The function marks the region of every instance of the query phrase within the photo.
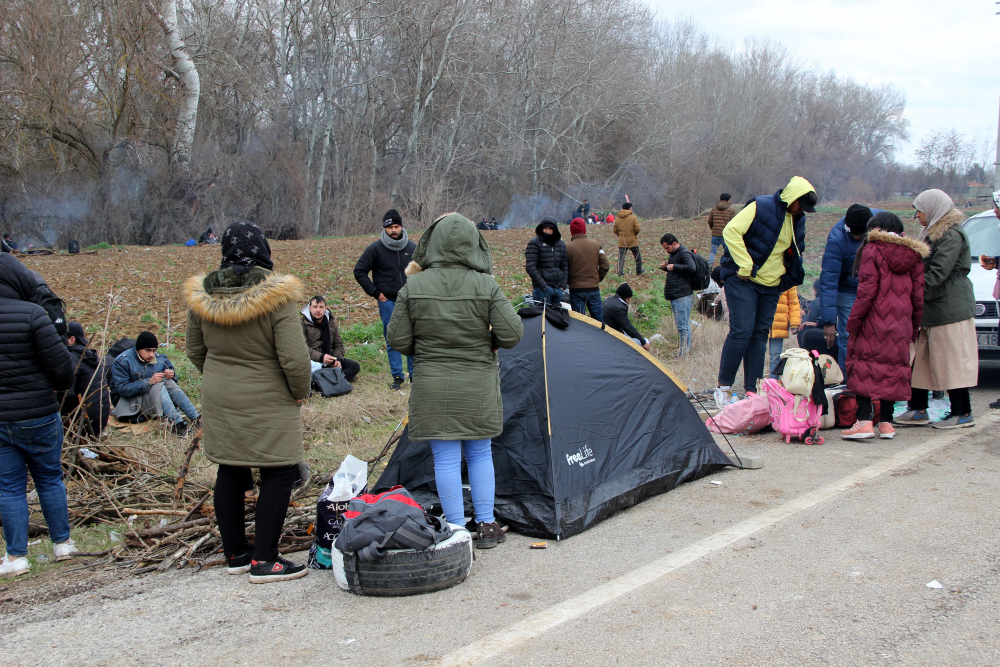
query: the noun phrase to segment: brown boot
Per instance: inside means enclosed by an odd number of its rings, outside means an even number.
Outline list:
[[[498,523],[494,521],[493,523],[478,522],[478,539],[476,542],[476,548],[481,549],[486,549],[493,548],[506,540],[506,535]]]

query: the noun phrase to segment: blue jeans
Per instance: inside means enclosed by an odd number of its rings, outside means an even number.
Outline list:
[[[586,314],[588,309],[592,319],[603,322],[603,312],[601,296],[599,288],[593,290],[570,292],[570,302],[571,306],[574,311],[582,314]]]
[[[162,382],[164,387],[161,391],[161,402],[164,418],[176,423],[183,421],[183,415],[185,415],[192,421],[196,420],[200,415],[186,395],[174,380],[167,379]]]
[[[63,439],[63,429],[59,411],[48,416],[31,420],[0,422],[0,511],[7,551],[11,557],[27,556],[29,512],[27,500],[27,476],[30,471],[53,544],[64,542],[70,538],[66,490],[60,461]]]
[[[710,255],[708,261],[710,267],[713,266],[715,257],[717,252],[723,252],[720,250],[723,245],[723,237],[719,236],[711,236],[711,244]]]
[[[402,355],[386,343],[386,347],[388,360],[392,378],[403,378],[402,361]],[[395,301],[387,301],[383,302],[378,302],[379,312],[383,325],[383,334],[386,335],[388,325],[394,309]],[[413,360],[412,356],[407,356],[407,368],[409,377],[412,379],[413,373]]]
[[[532,298],[538,302],[543,302],[558,307],[562,307],[561,304],[564,297],[562,289],[549,287],[544,290],[537,288],[533,288]]]
[[[744,281],[734,276],[726,281],[725,290],[729,313],[730,329],[722,350],[718,382],[719,386],[731,386],[742,362],[744,374],[744,386],[747,391],[756,391],[758,381],[763,373],[767,342],[781,292],[779,287],[766,287],[749,280]]]
[[[783,350],[784,338],[769,338],[769,375],[773,378],[777,379],[774,372],[779,360]]]
[[[836,305],[837,309],[838,353],[838,362],[846,381],[847,377],[846,360],[849,335],[847,331],[847,325],[853,305],[856,299],[856,294],[838,292]]]
[[[679,338],[679,356],[684,356],[690,351],[691,345],[691,332],[690,317],[693,304],[693,295],[689,295],[678,299],[671,300],[671,305]]]
[[[461,461],[463,451],[466,459],[473,503],[477,522],[494,523],[495,478],[490,439],[456,441],[430,440],[434,459],[435,479],[438,493],[446,519],[453,524],[464,526],[464,506],[462,490]]]

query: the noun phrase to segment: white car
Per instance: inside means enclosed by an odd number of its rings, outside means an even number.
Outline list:
[[[1000,368],[1000,341],[998,341],[998,326],[1000,319],[998,312],[998,303],[992,295],[997,278],[997,271],[984,269],[979,263],[979,256],[996,257],[1000,256],[1000,222],[991,209],[970,217],[962,225],[969,238],[972,257],[972,264],[969,276],[973,284],[976,303],[975,320],[978,342],[980,368]]]

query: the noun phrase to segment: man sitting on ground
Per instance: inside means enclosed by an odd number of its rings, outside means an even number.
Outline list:
[[[2,244],[0,244],[0,249],[5,253],[16,253],[19,248],[18,244],[11,239],[11,235],[9,233],[5,233],[3,236]]]
[[[628,313],[633,291],[628,283],[622,283],[613,295],[609,296],[603,303],[604,323],[609,327],[623,333],[631,338],[648,351],[650,347],[649,341],[641,336],[630,320]]]
[[[345,358],[345,349],[336,320],[331,317],[324,297],[317,295],[312,298],[307,306],[302,309],[301,323],[311,360],[324,366],[343,369],[344,376],[350,383],[360,371],[360,364],[356,361]]]
[[[217,244],[219,243],[218,239],[211,228],[208,228],[199,238],[198,244]]]
[[[158,340],[152,332],[144,331],[137,336],[135,348],[124,351],[115,360],[112,366],[113,390],[120,397],[111,414],[118,419],[125,421],[142,421],[154,417],[162,417],[172,423],[172,431],[180,436],[186,435],[187,431],[184,415],[197,427],[200,422],[200,416],[194,406],[175,381],[176,375],[172,364],[166,356],[157,352]]]
[[[105,378],[103,363],[94,350],[89,347],[82,325],[78,322],[69,322],[67,327],[68,331],[67,344],[75,373],[75,386],[61,397],[61,411],[63,415],[71,415],[83,401],[86,418],[83,422],[85,435],[97,438],[106,426],[111,410],[111,398]]]

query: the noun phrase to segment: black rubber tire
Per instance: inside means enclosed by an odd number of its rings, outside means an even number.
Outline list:
[[[360,579],[362,594],[370,596],[405,596],[433,592],[452,587],[464,581],[471,567],[472,553],[469,541],[461,541],[443,548],[424,551],[394,551],[373,562],[361,562],[352,554],[344,555],[344,571],[351,591],[356,593],[354,585],[356,575]]]

